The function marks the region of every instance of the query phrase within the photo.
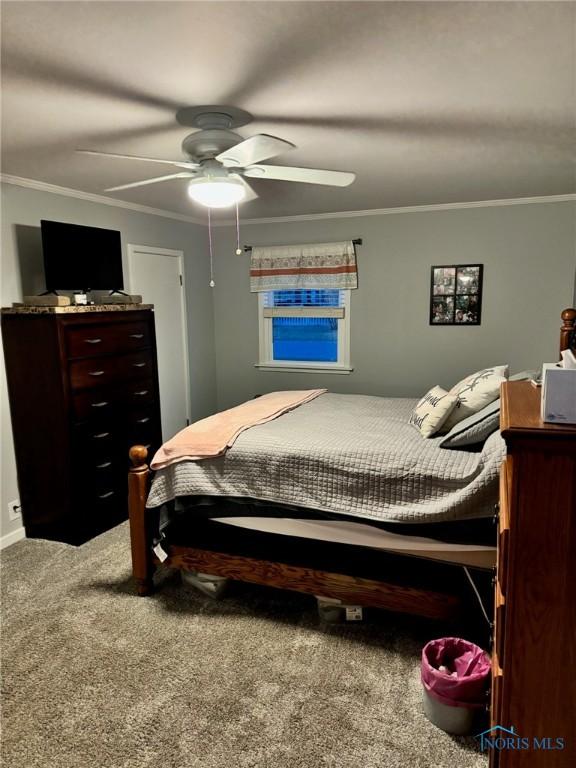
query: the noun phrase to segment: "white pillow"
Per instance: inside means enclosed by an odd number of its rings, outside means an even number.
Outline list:
[[[437,432],[444,423],[456,405],[458,399],[457,395],[450,394],[440,387],[435,386],[425,394],[423,398],[419,401],[412,413],[409,422],[419,430],[424,438],[428,438]]]
[[[498,398],[476,413],[457,423],[440,442],[440,447],[450,449],[467,448],[484,442],[493,432],[497,431],[499,427],[500,411],[500,398]]]
[[[501,383],[507,380],[508,374],[508,364],[485,369],[478,371],[462,380],[450,389],[450,394],[456,395],[457,399],[456,405],[444,423],[443,429],[448,432],[455,424],[476,413],[499,397]]]

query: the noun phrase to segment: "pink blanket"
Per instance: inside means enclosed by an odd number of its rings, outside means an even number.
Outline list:
[[[193,424],[183,429],[161,447],[155,455],[151,465],[151,469],[158,470],[183,460],[199,460],[222,455],[235,441],[242,431],[254,426],[270,421],[287,412],[325,393],[326,389],[273,392],[254,399],[228,410],[216,414]]]

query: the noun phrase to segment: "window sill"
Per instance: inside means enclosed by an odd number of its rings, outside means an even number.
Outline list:
[[[284,363],[258,363],[254,366],[260,370],[267,371],[300,372],[317,373],[344,374],[350,374],[353,370],[351,366],[312,364]]]

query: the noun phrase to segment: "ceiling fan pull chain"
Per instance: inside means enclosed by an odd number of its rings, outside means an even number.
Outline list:
[[[240,238],[239,215],[239,207],[237,201],[236,206],[236,232],[237,242],[236,255],[241,255],[242,251],[240,245]]]
[[[210,264],[210,282],[209,284],[211,288],[215,288],[215,283],[213,277],[213,247],[212,238],[211,215],[211,210],[208,206],[208,228],[209,242]]]

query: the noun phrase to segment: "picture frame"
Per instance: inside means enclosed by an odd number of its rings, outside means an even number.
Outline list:
[[[466,326],[481,325],[482,290],[483,278],[483,264],[454,264],[452,265],[435,265],[431,266],[430,307],[429,324],[437,326],[453,325]]]

